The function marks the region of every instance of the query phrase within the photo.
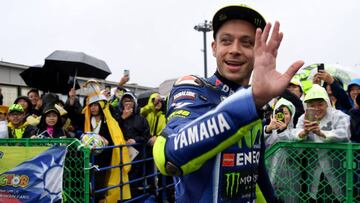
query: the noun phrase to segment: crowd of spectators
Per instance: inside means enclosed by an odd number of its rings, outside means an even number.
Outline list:
[[[9,107],[2,105],[3,97],[0,90],[0,138],[30,138],[34,139],[45,138],[74,138],[81,139],[81,135],[85,132],[93,132],[102,136],[106,144],[110,146],[115,145],[113,131],[114,127],[121,131],[127,144],[138,152],[131,161],[140,161],[140,163],[132,164],[128,179],[133,180],[141,179],[129,185],[133,197],[141,195],[148,189],[153,192],[159,182],[170,183],[172,179],[152,176],[157,170],[152,161],[142,162],[141,161],[152,156],[152,148],[158,135],[160,135],[166,124],[165,103],[160,94],[155,93],[150,96],[146,105],[142,107],[138,106],[136,96],[121,86],[127,82],[129,78],[122,78],[119,86],[116,91],[112,93],[109,87],[102,91],[98,87],[85,99],[84,106],[81,105],[74,89],[70,90],[66,101],[61,101],[55,94],[49,93],[40,96],[39,91],[35,89],[31,89],[26,96],[19,96]],[[267,148],[282,140],[298,141],[307,140],[317,142],[360,142],[360,79],[354,79],[345,87],[340,79],[332,76],[325,71],[320,71],[314,75],[312,88],[305,93],[300,80],[293,78],[284,93],[279,97],[274,99],[273,104],[268,117],[264,119],[264,133]],[[332,171],[328,169],[330,162],[327,150],[318,150],[318,163],[312,172],[314,178],[309,189],[312,198],[316,199],[321,173],[330,182],[333,192],[340,196],[341,190],[338,185],[338,181]],[[289,186],[282,183],[278,183],[275,177],[290,177],[299,172],[295,170],[288,172],[277,170],[285,163],[291,165],[288,151],[284,150],[271,158],[269,176],[275,188],[285,188]],[[103,167],[112,165],[113,151],[105,150],[96,156],[94,164]],[[106,187],[107,171],[100,171],[95,173],[95,190]],[[102,192],[94,197],[97,202],[104,202],[107,194]],[[282,199],[286,201],[297,202],[292,196]],[[162,198],[172,200],[171,190],[169,195]],[[300,190],[300,185],[292,185],[295,189]],[[111,123],[114,119],[116,127]],[[140,178],[151,175],[149,178]],[[94,91],[98,93],[94,95]]]
[[[292,93],[285,92],[278,98],[274,99],[274,107],[271,115],[269,119],[264,119],[264,133],[268,148],[278,141],[309,141],[319,143],[344,143],[353,142],[357,143],[360,141],[359,108],[360,94],[359,96],[360,84],[360,79],[354,79],[345,88],[342,81],[323,70],[320,70],[314,75],[311,88],[304,93],[301,82],[294,79],[289,83],[288,90]],[[311,152],[306,152],[296,151],[304,156],[307,161],[299,160],[289,155],[295,153],[288,151],[291,149],[285,149],[271,157],[269,173],[271,181],[276,189],[283,189],[289,187],[296,191],[301,191],[301,185],[296,181],[284,183],[287,177],[309,178],[310,182],[307,189],[312,201],[316,202],[318,199],[318,193],[320,181],[325,179],[329,184],[338,201],[345,195],[345,191],[341,188],[345,184],[339,184],[345,180],[335,174],[334,169],[339,165],[331,154],[335,153],[325,149],[318,149],[314,151],[315,155],[309,154]],[[308,168],[306,175],[312,178],[301,176],[300,167],[294,169],[292,166],[295,161],[301,162],[303,170],[309,162],[313,166]],[[299,198],[289,196],[279,198],[286,202],[298,202]],[[287,169],[291,168],[291,171],[284,170],[284,165]],[[300,99],[301,106],[297,105]],[[301,113],[298,111],[299,106]],[[290,178],[287,180],[295,180]]]

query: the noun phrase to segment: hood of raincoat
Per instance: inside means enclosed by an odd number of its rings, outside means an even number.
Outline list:
[[[133,93],[129,92],[125,92],[122,96],[119,103],[120,109],[122,113],[123,107],[122,103],[125,97],[126,98],[131,98],[134,102],[134,108],[133,110],[134,114],[138,113],[139,111],[137,101],[137,99]]]
[[[304,100],[305,104],[309,102],[311,100],[317,99],[321,99],[325,100],[328,105],[328,108],[332,106],[331,105],[329,97],[325,89],[326,88],[324,88],[317,84],[314,84],[310,90],[309,90],[305,96]]]
[[[279,99],[281,100],[278,100],[274,107],[273,116],[275,116],[275,114],[276,110],[280,108],[282,106],[286,106],[289,110],[291,114],[291,118],[289,123],[287,127],[293,128],[294,126],[293,122],[294,116],[296,109],[294,105],[289,101],[283,98]]]

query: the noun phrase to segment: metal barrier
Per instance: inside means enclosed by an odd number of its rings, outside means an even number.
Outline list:
[[[28,147],[60,145],[67,145],[68,149],[66,157],[65,162],[63,177],[63,196],[64,202],[81,203],[89,203],[90,192],[89,188],[90,184],[89,180],[90,174],[89,170],[90,164],[90,150],[86,148],[82,148],[78,149],[78,146],[80,146],[80,142],[76,139],[0,139],[0,146],[21,146]]]
[[[265,156],[268,172],[276,193],[279,198],[285,202],[346,202],[350,203],[355,202],[360,202],[360,144],[346,143],[323,143],[301,142],[292,142],[280,141],[267,150]]]
[[[79,147],[81,143],[76,139],[0,139],[0,146],[18,146],[31,147],[42,146],[63,145],[67,145],[68,149],[65,161],[63,180],[63,202],[84,203],[94,202],[94,198],[90,198],[96,193],[103,192],[113,188],[114,186],[91,191],[91,188],[94,188],[94,182],[89,182],[93,177],[92,171],[97,170],[104,171],[116,167],[120,167],[120,171],[125,164],[121,164],[114,166],[110,166],[99,168],[92,166],[90,159],[93,160],[97,157],[92,155],[87,147]],[[119,202],[133,202],[137,200],[147,198],[152,195],[156,198],[160,195],[166,194],[166,189],[175,187],[173,183],[167,184],[155,184],[155,188],[149,187],[149,179],[158,179],[162,177],[159,172],[149,173],[148,172],[146,163],[154,162],[152,157],[144,157],[140,159],[127,164],[143,164],[143,168],[142,175],[135,179],[129,179],[129,182],[120,183],[114,187],[121,187],[127,184],[131,185],[139,182],[143,185],[142,194],[138,196],[134,196],[129,200],[122,200]],[[120,147],[120,158],[121,156],[121,149],[126,146],[134,146],[139,144],[127,145],[109,146],[101,148],[97,148],[96,150],[111,150],[116,147]],[[146,154],[144,148],[144,154]]]
[[[136,195],[132,193],[132,198],[128,200],[120,200],[120,202],[129,203],[134,202],[140,200],[144,200],[152,196],[156,199],[160,198],[160,196],[166,196],[172,194],[167,194],[166,189],[174,187],[174,183],[166,183],[165,180],[161,181],[157,181],[161,178],[166,178],[157,171],[152,172],[154,173],[149,173],[149,167],[154,167],[153,161],[153,157],[147,156],[146,145],[136,144],[125,144],[127,145],[108,146],[100,148],[96,148],[95,150],[111,150],[114,148],[120,148],[120,160],[122,156],[122,148],[130,146],[134,147],[139,146],[144,150],[137,156],[143,156],[139,159],[135,159],[131,162],[126,164],[119,163],[121,164],[115,166],[99,167],[94,168],[91,170],[104,171],[109,170],[116,167],[120,167],[120,174],[122,174],[123,166],[131,164],[132,168],[129,174],[129,182],[120,182],[115,186],[121,188],[125,185],[129,184],[132,189],[132,191],[136,190],[140,185],[141,189],[139,191],[140,193]],[[141,165],[141,174],[135,174],[135,176],[131,177],[130,173],[139,165]],[[107,187],[98,189],[92,192],[95,194],[101,193],[114,188],[114,187]],[[91,177],[92,188],[95,188],[94,176]],[[96,159],[96,155],[91,155],[91,162],[94,163]],[[94,199],[90,202],[95,203]],[[158,183],[161,182],[161,184]]]

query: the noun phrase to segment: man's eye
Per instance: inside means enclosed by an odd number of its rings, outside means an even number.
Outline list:
[[[253,47],[254,46],[254,42],[252,40],[248,39],[244,40],[242,40],[242,43],[244,47]]]
[[[231,40],[227,38],[223,38],[222,40],[221,38],[221,43],[226,44],[232,43],[231,42]]]

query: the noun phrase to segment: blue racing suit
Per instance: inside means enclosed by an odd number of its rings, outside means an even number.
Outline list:
[[[244,88],[222,77],[217,71],[211,78],[203,79],[193,76],[185,76],[176,81],[168,99],[167,125],[156,141],[154,148],[154,156],[155,162],[162,174],[174,176],[176,195],[176,202],[201,202],[205,203],[216,202],[255,202],[256,198],[255,187],[258,184],[266,200],[273,203],[276,199],[264,164],[264,151],[265,147],[262,132],[262,124],[255,106],[251,88]]]

